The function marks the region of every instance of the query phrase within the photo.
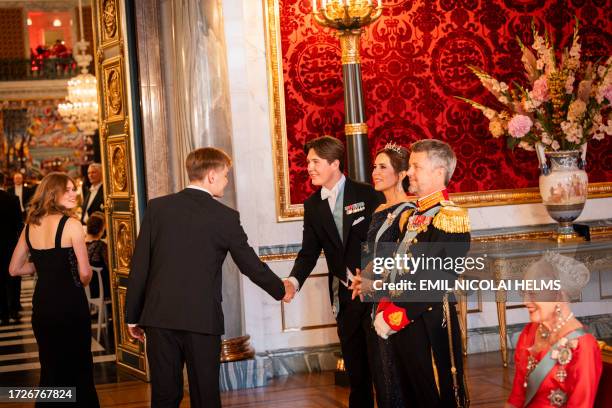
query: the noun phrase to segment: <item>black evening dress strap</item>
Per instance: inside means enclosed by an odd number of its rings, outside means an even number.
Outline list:
[[[30,225],[28,224],[26,225],[25,236],[26,242],[30,250],[32,249],[32,248],[29,237],[29,229]]]
[[[69,217],[65,215],[61,218],[61,219],[58,225],[55,238],[55,248],[61,248],[61,239],[63,231],[65,224]]]

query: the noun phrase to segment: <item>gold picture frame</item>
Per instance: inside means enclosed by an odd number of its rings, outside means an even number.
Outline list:
[[[303,216],[303,204],[291,204],[290,192],[287,139],[287,133],[285,115],[284,86],[281,50],[279,14],[279,0],[263,0],[266,47],[268,89],[273,156],[275,181],[277,217],[279,222],[300,220]],[[451,194],[451,198],[455,203],[464,207],[481,207],[533,203],[541,202],[541,197],[537,187],[529,188],[498,190],[480,191]],[[588,198],[612,197],[612,182],[589,183]]]
[[[102,85],[103,93],[102,98],[103,108],[102,112],[104,121],[108,124],[125,120],[127,106],[125,98],[123,60],[122,56],[116,56],[107,60],[102,63]]]
[[[129,198],[132,194],[132,184],[130,178],[130,161],[128,141],[128,136],[124,134],[110,136],[107,139],[107,161],[110,173],[109,181],[110,193],[107,195],[112,198]]]
[[[99,29],[98,37],[100,40],[100,48],[109,48],[119,43],[121,37],[121,33],[119,9],[119,5],[116,0],[103,0],[99,2],[99,12],[100,20],[98,25]]]

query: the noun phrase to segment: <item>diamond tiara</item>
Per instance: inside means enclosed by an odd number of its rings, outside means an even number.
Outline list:
[[[399,154],[402,154],[402,147],[398,145],[393,142],[390,142],[386,144],[384,148],[386,150],[392,150]]]

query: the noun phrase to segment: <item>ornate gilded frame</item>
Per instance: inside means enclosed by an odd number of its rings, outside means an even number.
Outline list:
[[[279,0],[263,0],[265,32],[269,103],[272,141],[275,178],[277,221],[293,221],[301,219],[303,215],[303,206],[299,204],[292,204],[290,198],[290,190],[284,93],[284,87],[282,63],[279,18]],[[481,207],[542,202],[538,188],[530,188],[480,191],[451,194],[452,201],[465,207]],[[602,182],[589,184],[589,198],[612,197],[612,182]]]

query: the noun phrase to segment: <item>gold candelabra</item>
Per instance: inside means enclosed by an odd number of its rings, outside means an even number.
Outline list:
[[[373,0],[313,0],[312,3],[314,17],[316,22],[321,25],[340,30],[348,30],[359,29],[377,20],[382,14],[383,8],[380,0],[374,5]],[[321,3],[321,7],[318,7],[318,3]]]
[[[363,182],[370,182],[370,161],[367,137],[368,130],[366,121],[362,87],[360,51],[360,38],[363,27],[374,22],[382,15],[383,9],[381,0],[377,0],[375,5],[372,0],[312,0],[312,11],[314,20],[320,25],[338,30],[342,54],[345,112],[345,133],[347,141],[347,169],[350,177]]]

